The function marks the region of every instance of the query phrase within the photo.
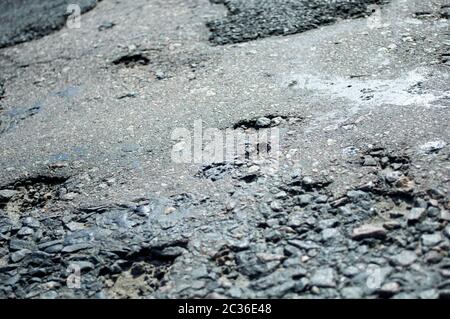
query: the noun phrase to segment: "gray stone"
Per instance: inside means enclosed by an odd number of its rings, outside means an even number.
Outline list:
[[[358,202],[366,200],[370,200],[370,195],[367,193],[363,191],[358,190],[355,190],[347,192],[347,197],[353,201],[354,202]]]
[[[13,263],[16,263],[24,259],[27,255],[31,253],[31,251],[27,249],[22,249],[20,250],[15,252],[10,255],[10,258]]]
[[[74,231],[81,230],[85,228],[85,226],[84,224],[72,221],[68,223],[67,222],[66,226],[69,230],[73,232]]]
[[[0,190],[0,201],[5,200],[9,200],[17,194],[20,192],[13,190],[3,189],[5,190]]]
[[[348,277],[353,277],[361,273],[360,269],[354,266],[349,266],[343,270],[343,274]]]
[[[261,117],[257,119],[255,124],[257,128],[266,128],[271,126],[271,120],[269,118],[265,117]]]
[[[427,210],[427,215],[430,217],[438,217],[440,214],[440,209],[436,207],[429,207]]]
[[[445,229],[444,230],[444,235],[448,238],[450,239],[450,225],[447,225]]]
[[[142,205],[138,207],[137,208],[135,211],[139,216],[143,216],[144,217],[148,216],[148,215],[151,211],[150,205]]]
[[[19,234],[17,235],[23,237],[27,236],[32,235],[34,234],[34,230],[32,228],[26,227],[22,227],[17,234]]]
[[[443,210],[441,211],[440,220],[446,221],[450,221],[450,212],[446,210]]]
[[[167,78],[167,76],[163,71],[159,70],[155,72],[155,75],[158,80],[161,80]]]
[[[286,192],[282,191],[281,191],[276,194],[274,196],[275,199],[286,199],[288,195],[287,194]]]
[[[16,251],[26,249],[30,250],[34,250],[36,246],[34,242],[16,239],[12,239],[10,242],[9,246],[11,251]]]
[[[300,227],[304,222],[304,220],[300,217],[302,216],[296,215],[291,215],[289,218],[287,225],[290,227]]]
[[[67,253],[71,253],[82,250],[92,247],[91,246],[90,244],[86,244],[80,243],[82,244],[76,244],[64,247],[62,250],[62,252]]]
[[[440,253],[434,250],[431,250],[424,255],[424,259],[427,263],[434,264],[438,263],[442,260],[444,256]]]
[[[425,154],[431,154],[436,152],[440,150],[446,146],[446,144],[445,142],[441,140],[436,140],[438,141],[431,141],[424,144],[420,146],[420,150]]]
[[[426,216],[426,210],[425,208],[415,207],[417,208],[412,208],[410,212],[407,215],[407,219],[408,223],[412,224],[415,223],[420,222],[424,220]]]
[[[328,200],[328,196],[324,195],[320,195],[316,197],[315,202],[319,204],[326,203]]]
[[[230,296],[230,297],[238,299],[242,297],[242,290],[240,288],[236,287],[232,287],[228,292],[228,293]]]
[[[360,299],[362,298],[364,293],[362,289],[358,287],[346,287],[341,290],[341,294],[344,299]]]
[[[67,201],[71,201],[75,199],[78,194],[73,192],[71,192],[66,194],[65,194],[60,197],[63,200]]]
[[[322,229],[333,228],[338,225],[339,225],[339,220],[335,218],[330,218],[328,219],[320,220],[318,224],[318,228]]]
[[[45,251],[47,253],[52,254],[61,252],[64,246],[61,244],[57,244],[50,246],[42,250]]]
[[[329,229],[324,229],[321,234],[322,238],[323,241],[327,241],[336,238],[338,235],[339,237],[339,230],[335,228],[327,228]]]
[[[399,171],[387,170],[389,171],[384,172],[384,174],[383,174],[385,179],[388,183],[393,184],[400,180],[403,176],[403,173]]]
[[[157,254],[163,257],[170,258],[175,258],[181,255],[185,252],[185,249],[181,247],[177,246],[173,246],[175,247],[167,247],[165,248]]]
[[[392,257],[392,261],[397,265],[405,267],[410,265],[414,263],[417,259],[417,255],[412,251],[406,250]]]
[[[353,229],[352,235],[352,239],[356,240],[360,240],[368,238],[375,238],[382,239],[386,237],[387,232],[385,228],[381,226],[367,224],[360,227]]]
[[[390,297],[400,292],[401,291],[400,286],[397,282],[390,282],[383,284],[379,291],[380,295],[387,297]]]
[[[440,233],[435,233],[433,234],[426,234],[422,235],[421,239],[424,246],[434,246],[440,243],[443,239]]]
[[[439,298],[439,292],[435,289],[428,289],[430,290],[426,290],[420,293],[419,296],[422,299],[435,299]]]
[[[388,221],[383,224],[383,227],[388,230],[393,230],[402,228],[401,227],[401,223],[397,221],[391,220],[393,221]]]
[[[365,156],[363,165],[366,166],[377,166],[378,164],[378,162],[371,156]]]
[[[278,241],[282,238],[282,234],[277,230],[270,230],[266,233],[265,238],[268,241],[276,242]]]
[[[27,217],[22,220],[22,224],[25,226],[35,229],[40,227],[40,222],[36,219],[32,217]]]
[[[308,194],[304,194],[295,197],[295,203],[302,206],[306,206],[312,203],[313,201],[313,196]]]
[[[335,277],[335,273],[334,269],[330,268],[323,268],[318,270],[311,276],[310,281],[311,285],[319,287],[328,288],[333,288],[336,286]]]
[[[281,204],[278,200],[274,200],[276,201],[272,201],[270,206],[272,210],[278,212],[282,210],[283,208]]]

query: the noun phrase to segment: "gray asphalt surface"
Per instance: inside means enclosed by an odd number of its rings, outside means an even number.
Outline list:
[[[376,15],[338,21],[303,32],[222,45],[211,40],[210,22],[245,21],[245,16],[207,0],[141,0],[121,2],[103,0],[81,17],[81,29],[63,28],[38,39],[0,49],[0,82],[4,87],[0,105],[0,296],[4,298],[155,298],[192,297],[263,298],[445,298],[449,296],[449,132],[450,82],[448,58],[450,41],[448,1],[391,1]],[[234,161],[175,163],[171,154],[180,141],[171,138],[177,128],[192,131],[198,121],[223,133],[228,128],[267,130],[277,128],[281,131],[279,153],[270,153],[274,158],[255,160],[249,157]],[[275,18],[249,26],[264,31],[285,28],[286,20],[282,14],[277,28]],[[81,287],[71,289],[66,282],[73,266],[81,271]],[[269,15],[267,7],[278,2],[248,2],[250,18],[257,10]],[[232,43],[241,36],[230,23]],[[262,145],[248,144],[248,153],[256,152]]]
[[[69,4],[74,3],[74,1],[64,0],[37,1],[31,0],[4,0],[0,2],[0,19],[1,23],[0,44],[0,48],[35,39],[42,37],[60,29],[66,24],[68,14],[67,9]],[[96,6],[98,0],[81,0],[76,2],[80,8],[80,14],[90,10]]]

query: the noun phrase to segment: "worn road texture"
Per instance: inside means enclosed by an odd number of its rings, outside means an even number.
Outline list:
[[[243,42],[275,35],[287,35],[302,32],[335,22],[341,19],[362,17],[371,15],[376,7],[388,1],[372,0],[358,0],[354,1],[342,0],[333,1],[325,0],[210,0],[214,3],[225,5],[229,12],[227,16],[214,21],[209,22],[207,25],[211,31],[211,42],[218,44],[225,44]]]
[[[0,48],[31,40],[42,37],[62,28],[66,23],[68,14],[67,9],[69,4],[75,3],[74,1],[66,0],[41,1],[29,0],[2,0],[0,3],[0,19],[1,23],[0,44]],[[95,7],[97,0],[79,0],[76,2],[80,8],[80,13],[83,13]]]
[[[81,29],[67,29],[60,18],[43,15],[29,31],[23,18],[33,5],[44,9],[51,1],[28,2],[15,11],[11,1],[2,1],[2,45],[0,63],[0,297],[5,298],[204,298],[450,298],[449,126],[450,84],[449,1],[394,0],[373,8],[374,1],[337,2],[330,7],[323,1],[268,1],[150,0],[122,1],[104,0],[81,16]],[[191,135],[200,123],[221,133],[232,128],[240,132],[279,133],[279,144],[247,141],[243,157],[210,161],[202,157],[179,165],[172,155],[191,152]],[[49,34],[48,20],[58,24]],[[269,152],[263,158],[256,157],[264,148]],[[184,128],[185,136],[173,134]]]

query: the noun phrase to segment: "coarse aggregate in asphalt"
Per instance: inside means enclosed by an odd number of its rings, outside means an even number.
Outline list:
[[[387,2],[378,0],[360,0],[352,1],[340,0],[334,1],[322,0],[210,0],[214,3],[226,5],[228,12],[226,17],[212,21],[207,24],[211,32],[211,41],[216,44],[228,44],[249,41],[270,36],[296,34],[336,22],[340,19],[368,17],[373,13],[383,4]]]

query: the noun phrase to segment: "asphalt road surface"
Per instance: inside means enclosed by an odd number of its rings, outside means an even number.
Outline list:
[[[80,1],[80,28],[67,28],[67,1],[2,1],[0,5],[0,240],[0,297],[5,298],[187,298],[446,298],[450,297],[449,154],[450,59],[449,2],[444,0],[428,1],[279,1],[140,0],[124,1]],[[215,157],[231,142],[225,138],[229,132],[249,137],[240,143],[242,153]],[[255,133],[275,138],[263,141],[250,139]]]

